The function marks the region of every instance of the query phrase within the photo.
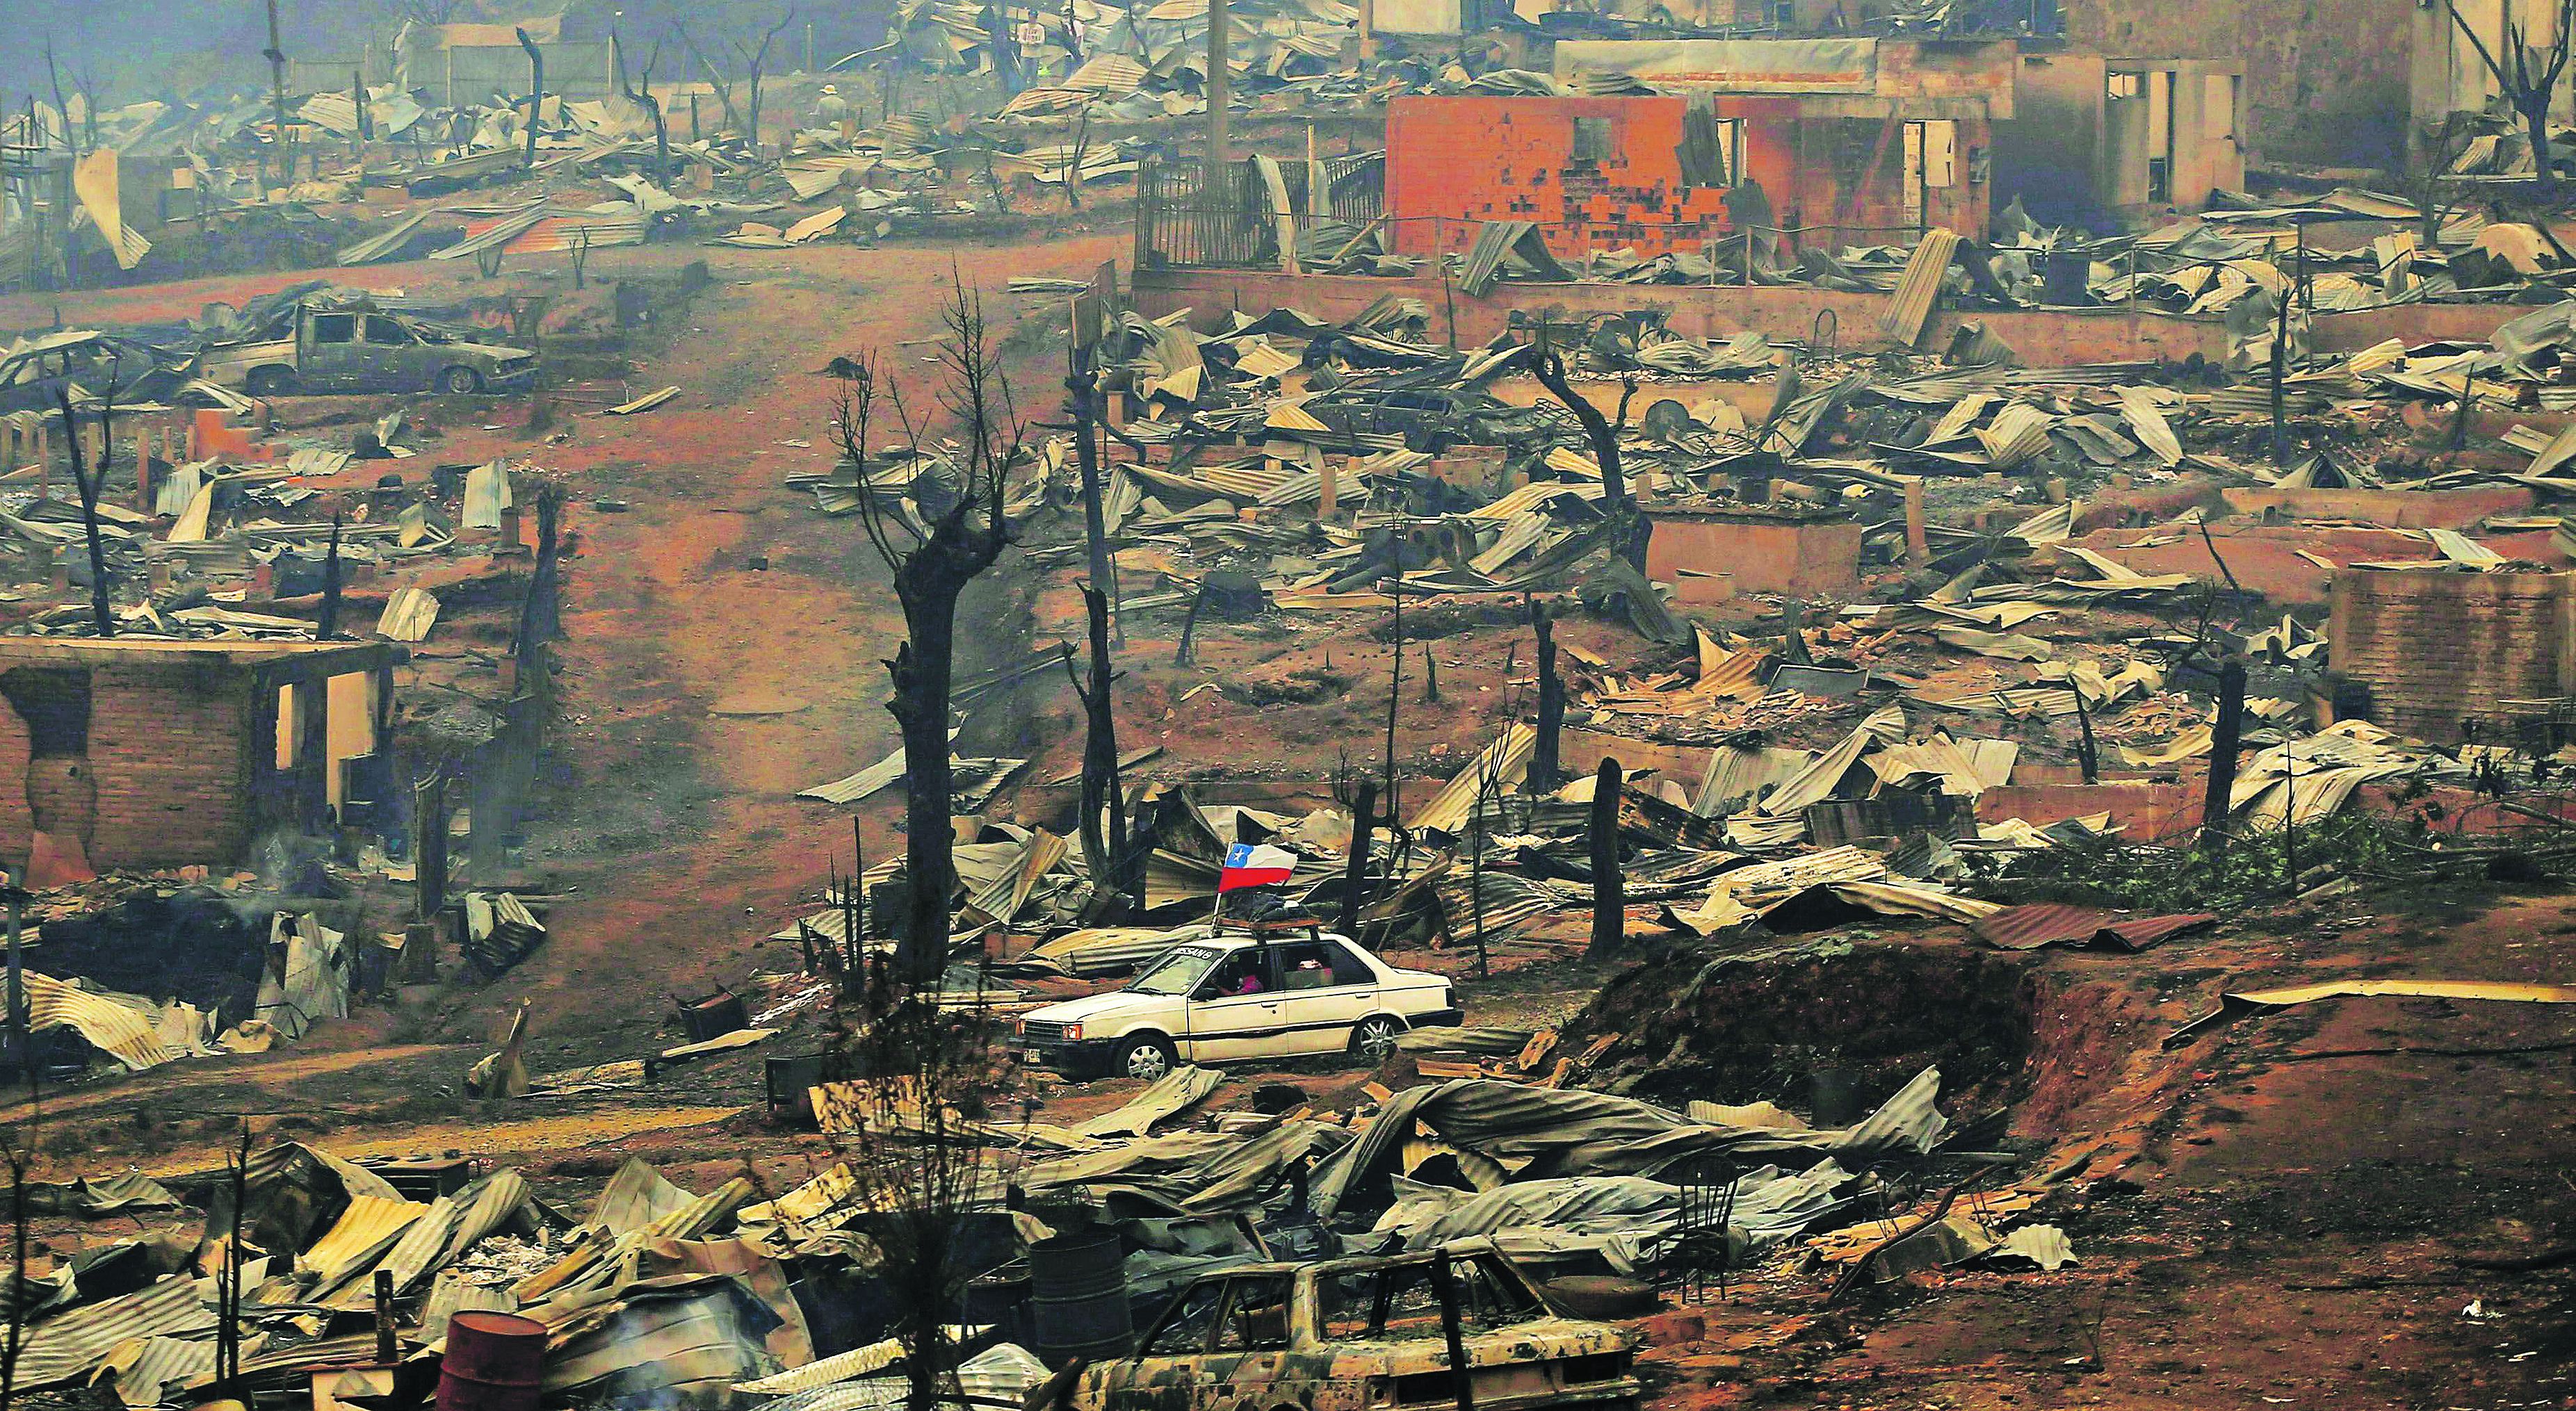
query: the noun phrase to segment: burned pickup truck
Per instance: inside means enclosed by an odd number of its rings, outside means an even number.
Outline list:
[[[1238,1267],[1208,1274],[1185,1286],[1143,1337],[1134,1356],[1085,1368],[1069,1398],[1075,1411],[1395,1411],[1414,1407],[1512,1411],[1585,1406],[1631,1411],[1640,1391],[1630,1365],[1637,1337],[1618,1326],[1568,1317],[1489,1241],[1474,1240],[1419,1254]],[[1468,1372],[1463,1389],[1454,1368],[1462,1361]]]
[[[526,350],[477,342],[461,334],[388,310],[366,306],[324,306],[301,302],[284,310],[252,340],[214,345],[200,355],[199,374],[218,384],[259,396],[371,392],[435,392],[457,395],[518,390],[534,382],[537,356]]]

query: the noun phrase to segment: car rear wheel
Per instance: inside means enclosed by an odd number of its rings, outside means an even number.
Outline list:
[[[1156,1036],[1142,1036],[1129,1041],[1121,1047],[1118,1068],[1125,1076],[1151,1081],[1159,1079],[1169,1074],[1177,1064],[1177,1055],[1168,1042]]]
[[[483,391],[483,381],[479,373],[473,368],[461,366],[446,368],[440,375],[439,384],[441,390],[451,395],[470,395]]]
[[[1400,1021],[1384,1014],[1364,1018],[1354,1029],[1351,1044],[1352,1051],[1373,1063],[1382,1062],[1396,1051],[1397,1041],[1405,1028]]]

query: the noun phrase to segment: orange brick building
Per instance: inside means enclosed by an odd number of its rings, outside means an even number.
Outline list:
[[[1888,40],[1559,43],[1558,68],[1617,67],[1671,91],[1655,95],[1602,97],[1403,96],[1389,104],[1386,204],[1396,250],[1414,255],[1466,249],[1486,220],[1532,220],[1561,259],[1598,249],[1689,250],[1733,230],[1727,192],[1755,180],[1789,245],[1908,244],[1932,225],[1979,236],[1987,229],[1992,122],[2010,117],[2017,49],[2011,41],[1943,45]]]

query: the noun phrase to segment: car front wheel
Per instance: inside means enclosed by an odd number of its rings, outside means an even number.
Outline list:
[[[482,391],[483,382],[479,373],[471,367],[456,366],[444,369],[439,378],[440,389],[451,395],[470,395]]]
[[[1151,1081],[1159,1079],[1172,1071],[1177,1061],[1176,1055],[1168,1042],[1156,1037],[1146,1036],[1129,1041],[1122,1049],[1118,1067],[1125,1076]]]
[[[1376,1015],[1362,1020],[1353,1031],[1352,1050],[1372,1063],[1382,1062],[1395,1052],[1403,1027],[1400,1021],[1386,1015]]]

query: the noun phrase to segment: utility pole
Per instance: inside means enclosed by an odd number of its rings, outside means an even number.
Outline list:
[[[292,183],[291,158],[287,133],[285,70],[286,59],[282,49],[277,0],[267,0],[268,48],[263,52],[271,67],[276,145],[279,163],[279,179],[281,186]]]
[[[1230,27],[1227,0],[1209,0],[1209,47],[1205,88],[1208,104],[1208,181],[1214,183],[1229,160],[1229,77]]]

